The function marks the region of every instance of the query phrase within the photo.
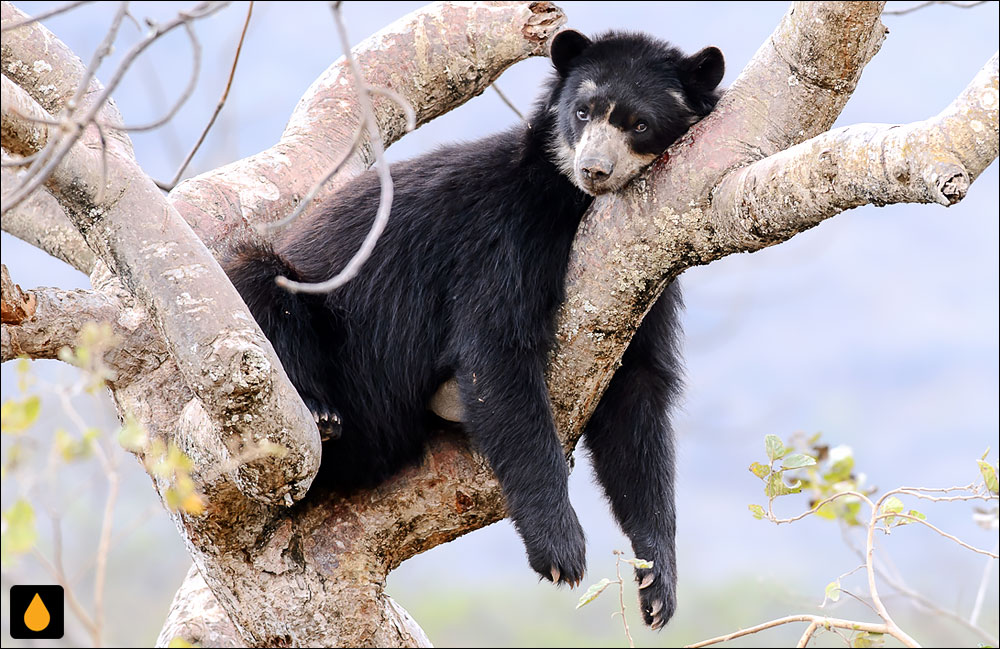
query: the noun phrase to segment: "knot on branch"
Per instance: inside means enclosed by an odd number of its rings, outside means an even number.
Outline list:
[[[0,269],[0,282],[2,282],[2,290],[0,290],[0,318],[3,324],[12,324],[17,325],[28,319],[34,314],[36,307],[36,297],[30,292],[25,292],[11,280],[6,266],[2,265]]]
[[[928,185],[934,192],[935,201],[945,206],[950,206],[962,200],[968,191],[971,181],[964,169],[960,168],[947,173],[932,172]]]
[[[269,382],[273,366],[259,347],[249,347],[236,354],[231,364],[231,369],[230,373],[232,389],[231,394],[235,397],[255,394],[265,389]]]
[[[526,40],[533,41],[540,45],[547,44],[549,40],[565,22],[566,18],[562,10],[551,2],[538,1],[529,3],[528,8],[532,14],[525,22],[522,33]],[[538,53],[547,53],[543,50]]]

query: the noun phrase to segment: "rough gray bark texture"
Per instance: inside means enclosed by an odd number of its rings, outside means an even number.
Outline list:
[[[173,515],[197,566],[178,593],[159,643],[178,635],[205,645],[424,645],[428,639],[383,590],[386,573],[413,555],[504,517],[503,497],[487,465],[459,436],[437,435],[422,466],[408,470],[370,492],[344,498],[314,491],[290,508],[276,494],[299,498],[311,475],[304,459],[313,457],[316,431],[256,328],[242,320],[244,312],[201,241],[214,248],[247,223],[274,221],[288,212],[347,146],[359,119],[343,62],[336,62],[304,95],[279,143],[265,152],[187,181],[164,199],[135,165],[126,139],[114,146],[109,201],[94,206],[93,152],[79,144],[46,186],[100,260],[91,276],[95,294],[79,297],[86,307],[116,323],[127,309],[125,343],[132,365],[112,387],[118,407],[140,419],[151,435],[173,438],[195,461],[194,477],[208,500],[205,516]],[[886,34],[879,20],[882,3],[795,3],[713,112],[621,194],[598,199],[577,236],[549,379],[556,421],[570,452],[639,322],[666,282],[687,267],[780,242],[844,209],[869,202],[955,202],[997,154],[997,58],[992,59],[951,107],[935,118],[903,127],[854,127],[827,133]],[[479,93],[512,62],[544,52],[563,15],[549,3],[435,4],[394,24],[355,48],[371,84],[390,87],[410,99],[422,123]],[[3,42],[3,69],[20,71],[11,81],[43,111],[54,115],[81,67],[51,34],[36,25]],[[34,314],[4,326],[4,361],[13,345],[44,354],[49,327],[61,327],[59,303],[50,289],[35,291],[39,305]],[[263,435],[298,451],[290,457],[266,457],[221,477],[217,468],[240,456],[226,441],[246,435]],[[378,99],[376,115],[389,143],[402,132],[404,120],[396,106]],[[4,150],[29,152],[43,142],[15,122],[5,131]],[[370,163],[364,146],[325,191],[331,192]],[[33,76],[32,56],[48,62],[45,83]],[[39,92],[40,83],[57,87],[56,100]],[[141,229],[142,223],[156,223],[156,233]],[[17,11],[5,5],[4,22]]]

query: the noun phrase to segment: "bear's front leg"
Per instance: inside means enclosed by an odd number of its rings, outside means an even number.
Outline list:
[[[654,562],[652,568],[635,570],[641,610],[645,623],[656,629],[662,627],[673,615],[676,605],[676,579],[673,433],[669,418],[669,409],[680,388],[680,364],[677,347],[678,315],[680,296],[677,286],[672,284],[664,292],[641,325],[624,356],[622,366],[616,373],[585,430],[584,441],[590,451],[595,471],[611,504],[614,515],[631,542],[636,557]]]
[[[510,516],[525,545],[531,567],[545,579],[574,586],[582,580],[585,568],[585,541],[582,529],[568,498],[568,467],[556,433],[544,378],[545,352],[498,346],[497,340],[489,344],[477,345],[465,355],[457,375],[466,416],[466,427],[474,443],[489,462],[501,484]]]

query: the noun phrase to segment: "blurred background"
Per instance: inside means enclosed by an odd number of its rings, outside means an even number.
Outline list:
[[[852,447],[857,468],[876,487],[965,485],[979,478],[975,461],[989,446],[995,463],[998,438],[998,177],[995,162],[957,206],[905,205],[851,210],[781,245],[750,255],[738,255],[684,273],[687,391],[675,423],[679,436],[678,481],[680,602],[674,621],[660,634],[646,630],[636,616],[634,585],[625,594],[638,646],[672,646],[696,641],[787,614],[806,612],[873,619],[866,607],[849,596],[818,610],[827,584],[861,563],[850,548],[862,538],[814,517],[781,528],[752,518],[746,505],[765,502],[761,482],[746,469],[752,461],[764,461],[764,434],[822,433],[826,443]],[[439,646],[625,646],[615,595],[608,593],[586,608],[574,610],[580,593],[537,582],[513,528],[506,520],[414,558],[389,575],[388,590]],[[192,175],[262,150],[275,142],[300,95],[340,53],[326,3],[257,2],[228,104],[186,175]],[[998,47],[998,3],[967,9],[938,5],[882,20],[891,31],[837,123],[917,121],[935,115],[960,92]],[[38,554],[53,556],[52,514],[59,518],[67,572],[75,577],[82,605],[91,605],[93,562],[107,484],[96,461],[64,463],[50,451],[55,430],[67,426],[64,409],[46,386],[76,381],[73,368],[56,362],[36,362],[32,367],[43,416],[25,436],[3,438],[4,469],[15,459],[38,466],[37,473],[6,475],[2,492],[4,512],[21,496],[37,504]],[[138,462],[118,448],[123,481],[108,569],[106,642],[113,646],[151,645],[189,564],[187,553]],[[648,31],[691,52],[711,43],[724,50],[730,84],[779,21],[788,3],[561,2],[573,27],[589,34],[612,28]],[[880,541],[879,552],[910,587],[967,619],[985,573],[988,586],[980,626],[997,635],[997,565],[925,530],[910,527]],[[138,160],[153,178],[168,180],[206,123],[224,87],[247,5],[238,4],[194,25],[206,51],[198,89],[176,118],[159,131],[133,135]],[[190,48],[181,32],[160,40],[133,68],[114,96],[128,124],[154,120],[179,96],[190,75]],[[490,89],[475,100],[407,136],[389,150],[392,160],[412,157],[447,141],[470,140],[502,129],[519,119]],[[571,496],[588,536],[588,584],[615,575],[613,549],[628,551],[581,451],[571,479]],[[1,258],[21,286],[89,287],[86,276],[4,233]],[[927,645],[962,646],[984,641],[960,624],[920,610],[883,590],[899,624]],[[45,23],[86,62],[104,34],[115,5],[99,2]],[[420,2],[347,2],[344,14],[354,43],[420,6]],[[977,528],[965,503],[921,508],[936,525],[979,547],[995,548],[997,532]],[[529,110],[550,66],[544,58],[512,66],[498,83],[523,113]],[[35,555],[15,557],[3,565],[3,639],[7,646],[7,586],[52,581]],[[79,401],[80,416],[109,436],[119,425],[108,397]],[[781,628],[739,641],[744,647],[793,644],[802,628]],[[167,19],[188,3],[149,2],[132,5],[137,18]],[[13,362],[2,366],[2,399],[21,396]],[[126,23],[116,52],[101,70],[105,76],[139,32]],[[789,516],[807,508],[805,497],[779,499],[778,512]],[[69,613],[63,647],[88,641]],[[863,574],[844,579],[844,588],[864,594]],[[32,15],[54,4],[26,1],[17,5]],[[890,11],[917,4],[889,2]],[[819,645],[842,642],[828,633]]]

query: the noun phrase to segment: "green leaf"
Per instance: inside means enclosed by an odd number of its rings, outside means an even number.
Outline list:
[[[894,496],[892,496],[884,501],[880,509],[880,514],[899,513],[903,511],[904,505],[900,499]]]
[[[748,505],[748,507],[755,519],[762,520],[765,516],[765,511],[763,507],[755,504]]]
[[[884,646],[884,638],[883,634],[870,632],[859,632],[851,641],[851,647],[862,648],[872,648]]]
[[[838,514],[837,510],[837,506],[835,502],[828,502],[817,509],[813,514],[825,520],[835,520]]]
[[[816,464],[816,460],[808,455],[797,453],[793,453],[784,458],[782,462],[782,467],[786,469],[795,469],[807,466],[811,466]]]
[[[892,496],[884,501],[880,509],[880,515],[894,514],[901,513],[905,507],[899,498]],[[901,521],[894,516],[889,515],[884,518],[886,526],[891,526],[899,524],[906,521]]]
[[[771,468],[765,465],[761,464],[757,462],[753,462],[750,466],[749,469],[753,474],[759,478],[763,479],[767,477],[771,472]]]
[[[856,501],[854,502],[848,502],[844,508],[844,512],[841,517],[848,525],[854,526],[858,526],[862,524],[858,517],[861,512],[861,503]]]
[[[654,562],[638,558],[631,558],[622,560],[632,565],[635,569],[649,569],[653,568]]]
[[[994,495],[998,494],[998,482],[997,469],[987,461],[981,459],[976,461],[978,464],[987,489]]]
[[[0,405],[0,430],[9,434],[17,434],[26,430],[33,424],[40,414],[40,398],[36,394],[23,400],[10,400]]]
[[[91,449],[91,445],[90,441],[92,437],[85,437],[78,439],[60,427],[55,432],[54,443],[57,450],[62,457],[64,461],[68,462],[80,459],[86,457],[89,453]]]
[[[839,579],[827,584],[825,591],[825,598],[830,601],[836,602],[840,599],[841,585]]]
[[[581,596],[576,608],[579,608],[591,602],[597,598],[612,582],[609,578],[605,578],[600,581],[590,586],[586,592]]]
[[[130,416],[127,417],[123,426],[118,435],[118,440],[122,447],[131,452],[138,452],[144,450],[147,444],[148,438],[140,423]]]
[[[780,438],[777,435],[769,434],[765,436],[765,448],[767,456],[772,462],[780,458],[787,453]]]
[[[190,642],[179,636],[175,636],[169,641],[168,646],[169,649],[192,649],[198,646],[190,643]]]
[[[823,477],[828,483],[835,483],[847,480],[849,479],[854,467],[854,458],[850,455],[835,460],[827,472]]]
[[[773,472],[767,477],[765,492],[768,498],[774,498],[779,496],[793,494],[801,492],[801,487],[798,481],[791,485],[787,485],[783,480],[780,472]]]
[[[3,526],[0,534],[2,549],[0,553],[0,560],[6,565],[12,562],[16,555],[25,553],[33,547],[37,539],[38,534],[35,526],[35,514],[31,505],[27,500],[19,499],[7,510],[2,513]]]

